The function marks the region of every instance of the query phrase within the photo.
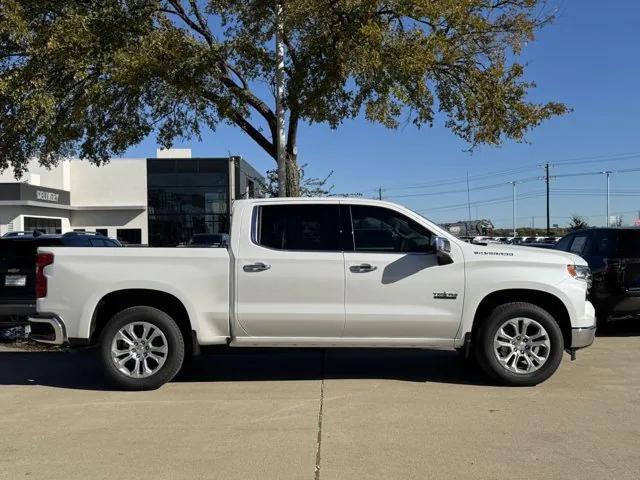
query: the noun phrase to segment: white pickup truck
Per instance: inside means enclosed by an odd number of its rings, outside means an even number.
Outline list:
[[[69,346],[97,345],[103,368],[118,387],[128,389],[154,389],[171,380],[181,368],[185,355],[197,354],[204,345],[226,345],[233,347],[396,347],[455,349],[473,355],[481,367],[498,382],[510,385],[534,385],[547,379],[558,368],[565,350],[572,354],[593,342],[595,331],[594,309],[586,299],[590,274],[585,260],[564,252],[513,246],[466,244],[416,213],[395,204],[380,201],[332,198],[328,199],[263,199],[235,201],[228,248],[40,248],[37,263],[37,313],[29,319],[34,340]]]

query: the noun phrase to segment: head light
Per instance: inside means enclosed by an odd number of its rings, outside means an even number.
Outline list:
[[[578,265],[567,265],[567,271],[569,275],[578,280],[582,280],[586,282],[588,289],[591,287],[592,280],[590,268],[588,266]]]

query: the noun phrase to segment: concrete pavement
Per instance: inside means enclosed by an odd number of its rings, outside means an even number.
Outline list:
[[[91,352],[22,352],[0,346],[0,479],[183,479],[215,479],[478,478],[637,479],[640,475],[640,332],[632,330],[598,338],[594,346],[580,353],[574,363],[566,355],[560,370],[546,383],[534,388],[505,388],[492,385],[481,375],[465,367],[454,353],[400,350],[238,350],[201,357],[175,381],[156,392],[126,393],[107,390]]]

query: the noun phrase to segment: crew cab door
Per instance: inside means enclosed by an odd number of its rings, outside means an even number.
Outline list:
[[[462,254],[457,246],[452,244],[451,263],[441,262],[432,245],[433,233],[415,219],[401,212],[385,207],[353,204],[342,206],[342,217],[350,220],[342,228],[351,232],[352,243],[345,250],[345,270],[346,286],[345,295],[346,323],[344,337],[361,338],[405,338],[454,339],[461,321],[464,291],[464,266]]]
[[[236,336],[261,337],[341,337],[345,321],[344,300],[344,257],[340,242],[339,205],[337,201],[321,203],[302,202],[289,204],[269,202],[254,205],[251,214],[251,232],[244,232],[241,237],[236,263],[236,319],[243,332],[238,330]],[[248,225],[247,221],[243,218],[243,225]]]

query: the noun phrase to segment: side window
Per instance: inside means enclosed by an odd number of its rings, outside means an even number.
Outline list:
[[[339,214],[339,206],[330,204],[296,204],[292,205],[265,205],[257,208],[255,240],[258,245],[274,249],[300,251],[341,251],[340,241]]]
[[[581,255],[583,251],[588,238],[587,235],[576,235],[570,247],[569,251],[576,254]]]
[[[85,236],[77,236],[73,237],[69,237],[65,242],[66,246],[81,247],[87,247],[91,246],[89,242],[89,239]]]
[[[569,251],[569,247],[573,239],[573,235],[568,235],[564,237],[557,243],[555,249],[565,251]]]
[[[399,213],[386,208],[357,205],[352,205],[351,208],[355,251],[360,252],[395,253],[426,253],[432,251],[431,242],[432,234],[423,226]]]
[[[106,246],[104,240],[99,238],[91,238],[90,241],[92,247],[102,247]]]

